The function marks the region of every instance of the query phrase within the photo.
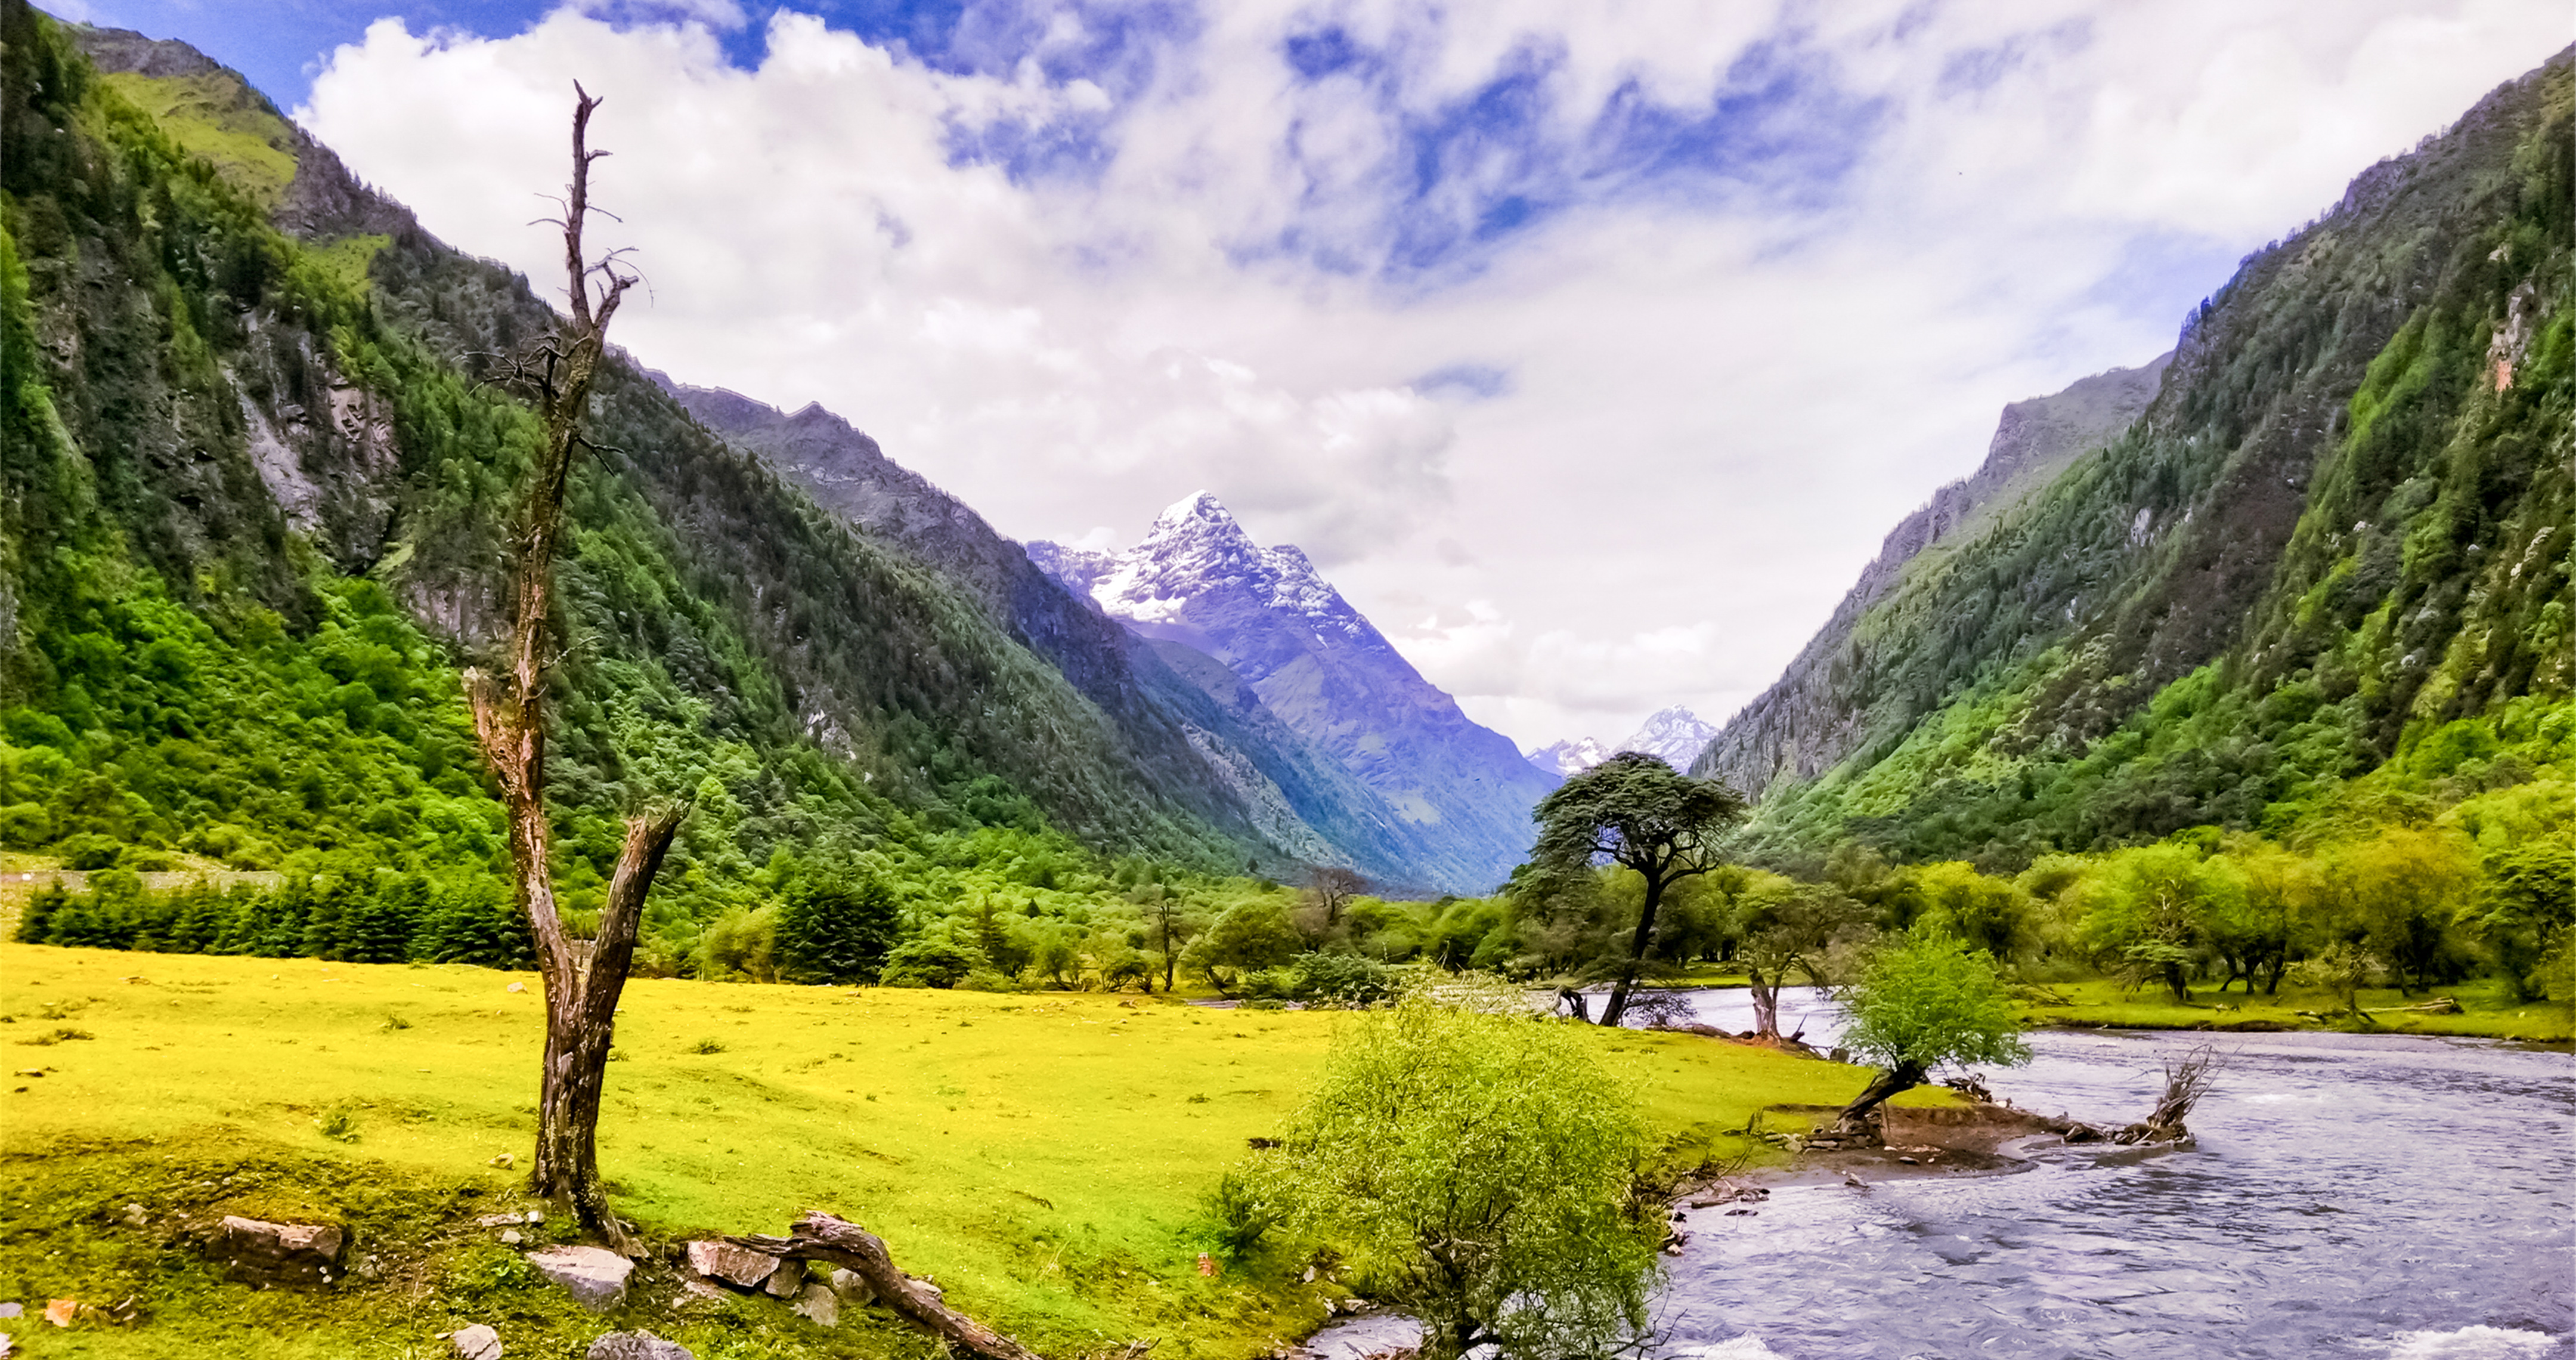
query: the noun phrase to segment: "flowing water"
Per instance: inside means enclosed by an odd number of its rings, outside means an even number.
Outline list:
[[[1985,1073],[1995,1094],[2024,1108],[2108,1123],[2143,1118],[2161,1089],[2164,1057],[2210,1043],[2226,1058],[2218,1084],[2189,1119],[2197,1146],[2173,1150],[2038,1146],[2029,1170],[1989,1176],[1878,1181],[1869,1187],[1780,1185],[1753,1216],[1695,1210],[1659,1303],[1660,1355],[1708,1360],[1901,1360],[1912,1357],[2147,1358],[2530,1360],[2576,1356],[2576,1059],[2478,1041],[2310,1034],[2206,1035],[2035,1032],[2033,1064]],[[1836,1016],[1801,993],[1782,1008],[1782,1027],[1830,1043]],[[1751,1026],[1740,992],[1708,994],[1701,1018],[1732,1030]]]

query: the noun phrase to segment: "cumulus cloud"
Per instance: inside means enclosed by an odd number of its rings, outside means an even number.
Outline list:
[[[621,340],[657,367],[791,407],[819,398],[1014,535],[1110,545],[1188,488],[1212,488],[1262,541],[1300,543],[1432,679],[1521,743],[1622,732],[1670,702],[1719,718],[1760,690],[1813,631],[1896,518],[1979,460],[1999,406],[2165,349],[2186,306],[2221,284],[2236,257],[2312,217],[2368,162],[2406,147],[2566,41],[2558,0],[2186,0],[2146,7],[2053,0],[1712,4],[1529,0],[1437,8],[1369,0],[974,4],[943,38],[868,39],[785,9],[750,31],[735,0],[583,0],[510,37],[420,32],[388,19],[330,57],[299,117],[450,241],[549,279],[539,193],[560,183],[570,80],[605,95],[597,189],[654,286],[650,304],[620,315]]]

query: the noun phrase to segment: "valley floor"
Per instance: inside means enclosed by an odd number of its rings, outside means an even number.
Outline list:
[[[544,1284],[476,1217],[516,1207],[529,1145],[543,1006],[534,976],[477,969],[63,949],[0,944],[0,1036],[11,1077],[0,1085],[0,1297],[27,1310],[0,1327],[34,1355],[432,1357],[446,1354],[438,1334],[479,1322],[498,1327],[510,1357],[576,1355],[602,1331],[640,1327],[686,1343],[700,1356],[930,1357],[929,1343],[876,1310],[854,1310],[826,1332],[765,1297],[686,1301],[668,1262],[648,1262],[626,1307],[593,1317]],[[1346,1289],[1302,1279],[1312,1251],[1270,1246],[1203,1278],[1197,1260],[1216,1244],[1204,1197],[1252,1138],[1273,1131],[1302,1095],[1347,1014],[1206,1010],[1160,999],[1085,993],[991,994],[638,980],[627,991],[600,1139],[613,1194],[658,1245],[723,1232],[780,1232],[804,1208],[827,1208],[885,1235],[900,1265],[1049,1356],[1092,1355],[1151,1338],[1157,1360],[1225,1360],[1259,1354],[1314,1329]],[[1766,1106],[1842,1103],[1864,1084],[1864,1071],[1680,1034],[1600,1032],[1681,1162],[1746,1151],[1740,1132]],[[355,1277],[327,1295],[225,1283],[188,1237],[225,1214],[346,1224]],[[56,1297],[101,1310],[58,1332],[36,1316]],[[119,1326],[100,1314],[131,1298],[137,1320]]]

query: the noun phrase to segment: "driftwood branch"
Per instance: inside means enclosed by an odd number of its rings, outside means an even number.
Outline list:
[[[789,1260],[820,1260],[849,1269],[866,1281],[880,1300],[911,1321],[953,1345],[986,1360],[1038,1360],[1037,1356],[1019,1343],[946,1306],[935,1292],[896,1268],[884,1240],[860,1227],[822,1211],[809,1211],[791,1227],[789,1238],[754,1235],[731,1236],[733,1244]]]

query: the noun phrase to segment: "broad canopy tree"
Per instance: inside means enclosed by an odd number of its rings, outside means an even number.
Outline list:
[[[1637,873],[1643,882],[1642,905],[1627,959],[1623,961],[1599,1021],[1605,1025],[1618,1025],[1654,936],[1658,912],[1667,889],[1678,880],[1708,872],[1722,863],[1717,843],[1724,830],[1743,817],[1743,798],[1718,781],[1689,778],[1649,753],[1623,752],[1571,778],[1539,802],[1532,815],[1541,827],[1532,862],[1547,873],[1583,873],[1604,857]]]

